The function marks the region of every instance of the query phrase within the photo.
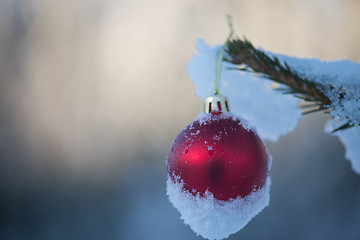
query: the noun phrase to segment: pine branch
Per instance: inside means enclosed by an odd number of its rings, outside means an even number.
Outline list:
[[[224,60],[237,65],[236,69],[241,71],[252,72],[278,83],[286,85],[289,88],[278,88],[277,90],[281,91],[285,94],[292,94],[296,97],[300,98],[307,102],[311,102],[312,109],[302,112],[305,114],[320,111],[330,112],[331,101],[324,93],[321,89],[333,89],[339,91],[339,99],[347,93],[345,92],[335,86],[326,86],[313,82],[301,77],[285,63],[281,64],[277,57],[271,57],[262,51],[255,48],[253,46],[245,37],[244,40],[238,39],[232,40],[228,42],[226,52],[228,56]],[[334,132],[354,126],[350,121],[332,132]]]

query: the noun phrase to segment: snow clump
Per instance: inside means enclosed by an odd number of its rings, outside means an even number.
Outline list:
[[[243,228],[248,222],[265,208],[269,203],[270,177],[267,178],[265,185],[261,188],[254,191],[244,198],[239,197],[226,201],[216,199],[211,192],[206,191],[204,197],[200,196],[200,194],[194,195],[188,191],[183,189],[183,183],[178,176],[175,183],[168,175],[167,186],[167,194],[171,203],[177,208],[181,215],[181,219],[196,233],[201,236],[210,240],[217,240],[226,238],[231,234],[235,233]]]

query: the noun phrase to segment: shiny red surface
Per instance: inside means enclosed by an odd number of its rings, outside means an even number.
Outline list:
[[[205,124],[200,125],[199,121],[195,121],[184,129],[177,137],[171,148],[168,158],[168,172],[175,182],[174,175],[179,176],[184,183],[184,188],[195,195],[199,192],[202,196],[208,189],[218,200],[228,200],[239,196],[244,197],[249,194],[252,190],[264,186],[267,177],[268,167],[268,159],[266,149],[263,143],[256,133],[246,130],[238,118],[226,117],[221,117],[220,114],[212,114],[211,120]]]

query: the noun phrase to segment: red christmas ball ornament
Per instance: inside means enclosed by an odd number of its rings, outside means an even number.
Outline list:
[[[181,181],[183,190],[195,195],[204,197],[207,191],[213,195],[215,199],[225,201],[238,198],[244,198],[253,192],[263,187],[267,179],[269,166],[268,156],[266,148],[263,142],[254,130],[250,128],[246,122],[236,117],[228,112],[228,106],[226,98],[220,95],[215,95],[206,99],[205,106],[205,113],[201,114],[198,118],[184,129],[177,137],[171,148],[167,161],[169,176],[173,182],[177,182]]]
[[[171,202],[179,211],[183,220],[198,234],[210,240],[222,239],[240,230],[269,203],[270,178],[267,174],[271,164],[271,159],[264,144],[255,131],[244,121],[229,113],[226,97],[217,94],[206,99],[204,107],[204,112],[199,115],[197,119],[185,128],[177,137],[171,148],[167,161],[168,170],[167,193]]]

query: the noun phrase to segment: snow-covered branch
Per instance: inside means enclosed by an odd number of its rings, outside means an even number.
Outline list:
[[[239,59],[240,55],[231,48],[231,41],[226,55],[228,61],[223,63],[220,87],[220,92],[228,98],[231,112],[250,122],[264,140],[277,141],[279,137],[294,130],[298,121],[303,115],[298,107],[301,102],[301,98],[312,103],[315,110],[324,110],[329,112],[333,118],[326,123],[325,132],[339,138],[346,150],[346,156],[351,162],[354,171],[360,174],[360,150],[359,146],[360,138],[360,65],[347,60],[327,62],[316,59],[305,59],[276,54],[256,49],[252,47],[247,58],[243,58],[241,63]],[[203,100],[212,93],[215,65],[218,53],[222,46],[210,47],[201,38],[197,43],[197,52],[188,65],[188,73],[194,84],[196,94]],[[259,78],[254,72],[280,83],[276,88],[283,91],[274,91],[274,83]],[[233,70],[234,66],[243,71]],[[341,128],[341,131],[334,131]]]
[[[307,110],[303,113],[309,113],[317,111],[327,111],[336,119],[342,120],[343,124],[332,131],[342,130],[351,127],[360,125],[360,65],[347,60],[343,61],[326,62],[316,59],[301,59],[267,52],[254,48],[252,44],[246,39],[236,39],[229,42],[227,46],[227,60],[235,65],[238,70],[257,73],[261,76],[282,84],[287,86],[276,88],[287,94],[292,94],[312,104],[306,104]]]

